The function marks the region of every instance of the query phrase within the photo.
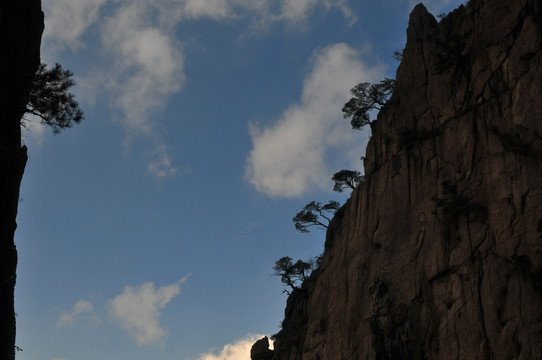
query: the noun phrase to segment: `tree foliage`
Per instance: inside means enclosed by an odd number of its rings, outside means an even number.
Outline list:
[[[308,261],[298,260],[294,263],[293,259],[289,256],[285,256],[276,261],[275,265],[273,268],[274,271],[273,275],[280,277],[284,286],[289,286],[292,290],[299,289],[299,284],[304,282],[309,277],[312,272],[319,264],[321,257],[318,257],[314,259],[309,259]],[[289,293],[285,288],[284,292]]]
[[[323,205],[319,202],[313,201],[308,204],[298,213],[294,216],[292,220],[295,224],[295,228],[302,233],[306,233],[311,232],[307,229],[312,226],[319,226],[327,229],[333,215],[340,207],[339,202],[332,200]]]
[[[332,191],[341,192],[345,189],[349,188],[353,190],[355,189],[357,185],[364,181],[365,177],[361,175],[360,171],[346,170],[341,170],[333,175],[332,179],[335,183]]]
[[[369,112],[372,110],[380,110],[382,106],[384,106],[392,94],[395,88],[395,79],[385,78],[377,84],[371,84],[367,82],[360,83],[350,90],[353,96],[344,106],[342,110],[344,118],[352,118],[351,124],[354,129],[361,129],[362,127],[371,123]]]
[[[79,123],[83,118],[83,113],[70,90],[75,84],[72,78],[73,74],[71,71],[63,69],[61,65],[57,63],[54,67],[48,69],[46,64],[41,63],[34,78],[33,84],[26,110],[26,113],[37,116],[41,118],[41,123],[47,125],[52,129],[53,133],[57,134],[66,128],[70,127],[75,123]]]

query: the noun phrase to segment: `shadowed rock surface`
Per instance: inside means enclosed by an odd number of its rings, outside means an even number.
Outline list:
[[[282,331],[276,335],[274,360],[413,359],[542,359],[542,2],[533,0],[471,0],[438,22],[419,4],[411,14],[402,61],[397,71],[395,93],[372,125],[372,137],[367,147],[364,182],[353,191],[351,198],[330,223],[322,263],[299,292],[294,292],[288,299]]]
[[[40,0],[2,0],[0,4],[0,48],[2,52],[0,59],[0,325],[0,359],[11,360],[15,359],[15,333],[14,288],[16,280],[17,252],[14,243],[14,234],[16,227],[16,219],[19,197],[19,188],[27,159],[26,147],[21,145],[21,135],[20,122],[25,111],[34,75],[39,65],[41,37],[44,25]]]
[[[263,337],[263,338],[257,341],[254,344],[251,349],[250,356],[252,360],[272,360],[274,353],[273,351],[269,349],[269,340],[267,337]]]

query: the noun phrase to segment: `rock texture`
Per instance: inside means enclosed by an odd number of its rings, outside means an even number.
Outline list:
[[[16,278],[17,252],[14,243],[15,222],[19,198],[19,188],[27,158],[26,147],[21,146],[21,138],[20,121],[25,111],[34,75],[39,65],[41,36],[43,29],[43,17],[40,0],[2,0],[0,4],[0,48],[2,52],[0,59],[0,325],[0,359],[11,360],[15,358],[15,332],[14,289]]]
[[[419,4],[411,14],[402,61],[397,71],[395,92],[372,126],[372,137],[367,148],[365,167],[366,180],[352,194],[351,198],[329,225],[323,262],[301,290],[292,294],[288,300],[282,331],[276,337],[274,359],[286,360],[401,359],[542,359],[542,3],[538,0],[472,0],[438,22]]]

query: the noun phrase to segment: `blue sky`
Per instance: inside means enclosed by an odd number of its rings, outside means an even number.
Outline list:
[[[290,219],[309,201],[346,200],[348,194],[332,193],[331,174],[342,169],[359,169],[369,132],[352,130],[340,111],[354,84],[393,76],[398,63],[391,55],[404,46],[408,15],[415,3],[408,0],[357,1],[327,0],[43,0],[46,24],[42,47],[42,60],[51,65],[58,62],[75,73],[77,84],[74,90],[87,119],[56,137],[36,122],[29,123],[22,139],[29,148],[29,159],[22,184],[16,238],[19,256],[16,296],[18,359],[73,360],[100,359],[228,360],[249,359],[247,350],[258,336],[277,333],[286,301],[279,279],[270,275],[275,261],[283,256],[306,259],[323,251],[324,231],[299,234]],[[433,14],[448,12],[463,2],[454,0],[431,0],[425,4]]]

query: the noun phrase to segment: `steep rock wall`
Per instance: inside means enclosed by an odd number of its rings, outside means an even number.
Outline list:
[[[14,234],[16,227],[16,219],[19,197],[19,188],[27,159],[26,147],[21,145],[21,137],[20,122],[26,108],[34,74],[39,66],[41,37],[43,31],[44,23],[40,0],[1,0],[0,5],[0,48],[2,52],[0,59],[0,359],[11,360],[15,358],[15,333],[14,290],[16,279],[17,253],[14,241]]]
[[[411,14],[403,57],[397,72],[395,93],[372,125],[372,137],[368,145],[365,164],[366,181],[353,192],[351,198],[330,224],[322,264],[302,290],[288,300],[283,327],[275,343],[275,359],[338,359],[542,359],[542,101],[542,2],[535,0],[472,0],[449,15],[439,23],[419,4]]]

